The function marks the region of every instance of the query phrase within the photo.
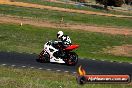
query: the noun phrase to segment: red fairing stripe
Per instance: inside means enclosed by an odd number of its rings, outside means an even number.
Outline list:
[[[65,50],[71,50],[75,49],[79,47],[79,45],[72,45],[68,46]]]

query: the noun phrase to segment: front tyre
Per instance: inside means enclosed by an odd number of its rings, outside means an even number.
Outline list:
[[[71,66],[75,66],[77,64],[78,60],[78,56],[75,52],[71,52],[67,55],[69,55],[69,59],[68,59],[66,64]]]
[[[49,54],[45,51],[42,51],[39,56],[39,62],[43,63],[50,62],[50,58]]]

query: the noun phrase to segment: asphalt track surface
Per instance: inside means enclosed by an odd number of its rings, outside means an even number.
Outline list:
[[[85,70],[87,74],[128,74],[132,75],[132,64],[128,63],[111,62],[105,61],[93,60],[83,59],[79,59],[79,61],[77,65],[75,66],[69,66],[60,64],[48,63],[40,63],[35,60],[38,58],[38,55],[36,54],[18,53],[12,52],[0,52],[0,65],[4,65],[20,67],[25,67],[41,69],[51,70],[55,71],[66,72],[75,73],[77,70],[78,66],[82,65],[82,66]]]

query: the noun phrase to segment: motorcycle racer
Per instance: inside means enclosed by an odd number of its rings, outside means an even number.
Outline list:
[[[61,41],[63,45],[71,45],[71,40],[69,36],[68,35],[64,35],[63,31],[59,31],[57,34],[57,38],[58,38],[60,43]]]
[[[58,41],[54,41],[56,42],[53,44],[58,44],[60,47],[56,49],[60,50],[56,52],[55,51],[54,56],[61,56],[59,57],[63,56],[63,49],[72,44],[71,41],[70,37],[68,35],[64,35],[63,31],[58,31],[57,35]]]
[[[40,62],[44,63],[44,62],[59,63],[64,63],[68,65],[76,65],[78,61],[78,55],[74,52],[71,51],[79,47],[79,45],[73,44],[72,45],[71,40],[69,36],[65,35],[64,34],[62,31],[59,31],[57,34],[57,39],[59,40],[51,40],[47,42],[44,44],[44,48],[42,52],[40,53],[39,58],[37,61]]]

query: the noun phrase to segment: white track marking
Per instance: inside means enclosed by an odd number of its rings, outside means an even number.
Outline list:
[[[62,70],[57,70],[55,71],[60,72]]]
[[[106,60],[102,60],[100,61],[104,61]]]
[[[115,61],[111,61],[109,62],[113,62]]]
[[[4,66],[8,64],[2,64]]]
[[[10,66],[15,67],[17,65],[12,65]]]
[[[70,71],[63,71],[67,73]]]
[[[41,70],[43,68],[37,68]]]
[[[121,63],[123,62],[118,62]]]
[[[91,59],[94,60],[96,59]]]
[[[32,69],[35,67],[30,67]]]
[[[22,66],[24,68],[27,66]]]
[[[76,74],[78,72],[73,72],[73,74]]]
[[[45,69],[49,71],[52,69]]]

